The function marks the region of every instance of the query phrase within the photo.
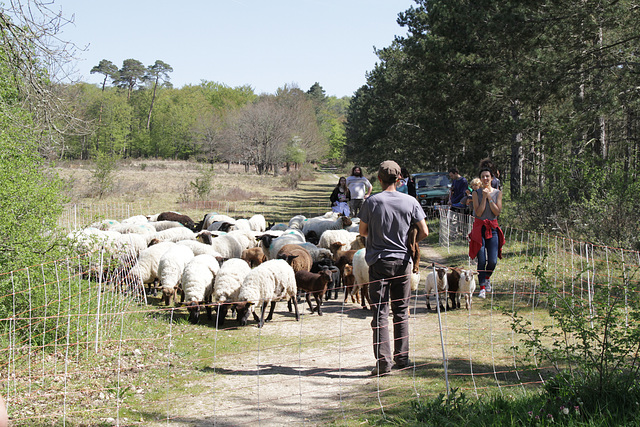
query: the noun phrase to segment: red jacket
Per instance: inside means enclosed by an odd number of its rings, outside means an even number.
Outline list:
[[[471,232],[469,235],[469,257],[474,260],[482,246],[483,240],[482,231],[482,226],[485,226],[485,233],[484,238],[488,239],[492,238],[492,230],[497,228],[498,246],[498,257],[502,260],[502,247],[505,242],[505,240],[503,232],[499,226],[497,220],[482,220],[478,218],[475,218]]]

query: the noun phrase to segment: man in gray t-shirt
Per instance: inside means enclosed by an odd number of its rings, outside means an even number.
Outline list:
[[[428,232],[424,212],[415,198],[396,191],[397,181],[401,173],[400,168],[396,162],[388,160],[381,163],[378,175],[383,191],[368,198],[363,204],[360,214],[359,234],[367,237],[365,259],[369,267],[369,289],[374,315],[371,323],[373,331],[373,348],[377,366],[370,373],[375,376],[388,374],[392,367],[403,368],[409,364],[408,354],[409,348],[409,301],[411,293],[410,282],[411,266],[407,240],[410,226],[415,223],[418,228],[418,242],[427,236]],[[388,331],[389,304],[393,313],[394,349],[392,357]]]

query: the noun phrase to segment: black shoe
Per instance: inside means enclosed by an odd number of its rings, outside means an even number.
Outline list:
[[[396,370],[400,370],[405,369],[409,367],[414,364],[409,360],[406,361],[401,363],[395,362],[393,366],[392,365],[392,369]]]
[[[374,367],[371,371],[369,375],[369,376],[376,377],[386,376],[390,374],[391,373],[390,370],[381,370],[377,367]]]

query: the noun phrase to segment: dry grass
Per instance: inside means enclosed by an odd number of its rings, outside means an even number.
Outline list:
[[[320,214],[329,210],[329,195],[338,178],[332,173],[315,174],[314,181],[303,181],[296,190],[284,188],[283,177],[287,172],[283,168],[278,175],[258,175],[251,170],[245,173],[244,166],[223,164],[207,165],[185,161],[143,160],[121,162],[115,174],[115,189],[101,200],[91,196],[91,181],[93,165],[87,162],[69,162],[58,165],[56,169],[60,177],[67,182],[67,195],[72,203],[92,206],[96,212],[103,208],[107,212],[109,206],[125,203],[140,206],[144,212],[134,212],[148,215],[165,211],[177,211],[188,215],[196,220],[206,213],[214,211],[228,213],[236,217],[245,217],[257,213],[263,214],[269,221],[276,222],[288,220],[292,215],[300,213],[310,215]],[[203,200],[197,197],[191,184],[212,167],[211,193]]]

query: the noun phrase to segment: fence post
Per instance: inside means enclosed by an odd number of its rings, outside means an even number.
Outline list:
[[[439,329],[441,345],[443,362],[444,371],[446,388],[447,396],[449,396],[450,390],[449,382],[448,377],[448,369],[446,355],[445,347],[442,329],[442,321],[441,317],[439,295],[437,283],[437,276],[435,267],[435,263],[432,263],[432,274],[434,275],[434,279],[436,283],[435,289],[436,299],[436,303],[438,318]],[[429,298],[429,295],[426,295],[427,299]],[[446,301],[446,293],[445,295],[445,303]]]

